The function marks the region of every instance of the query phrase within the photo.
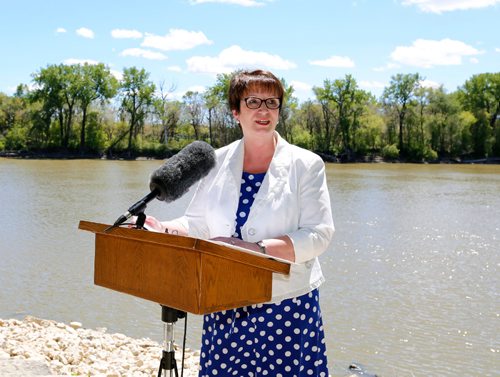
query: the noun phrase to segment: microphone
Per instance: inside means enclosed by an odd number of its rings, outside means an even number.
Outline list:
[[[187,192],[192,185],[207,175],[211,169],[215,166],[216,160],[215,151],[208,143],[201,141],[194,141],[185,147],[179,152],[170,158],[161,166],[152,173],[150,177],[150,188],[151,192],[134,204],[122,215],[114,222],[113,227],[118,226],[131,217],[143,212],[149,202],[155,198],[162,201],[170,202],[179,198]]]

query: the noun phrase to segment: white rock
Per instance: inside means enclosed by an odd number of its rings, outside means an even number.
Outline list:
[[[74,322],[70,322],[69,325],[76,330],[82,328],[82,326],[81,322],[80,322],[72,321]]]
[[[84,329],[80,322],[71,322],[69,326],[59,322],[41,319],[29,316],[24,321],[0,319],[0,359],[21,358],[31,360],[39,360],[47,365],[53,374],[66,375],[87,375],[107,377],[138,376],[149,376],[157,374],[162,354],[162,345],[149,339],[134,339],[122,334],[107,334],[105,327],[98,330]],[[194,377],[198,375],[199,351],[186,350],[184,372],[185,377]],[[176,355],[179,368],[181,364],[181,353],[178,345]]]

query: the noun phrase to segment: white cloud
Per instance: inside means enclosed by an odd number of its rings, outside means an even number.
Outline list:
[[[76,34],[82,37],[92,39],[94,38],[94,32],[90,29],[83,27],[76,30]]]
[[[500,53],[500,48],[495,48],[495,52]]]
[[[137,39],[142,38],[143,34],[140,32],[136,30],[122,29],[114,29],[110,32],[113,38],[122,39]]]
[[[474,64],[478,64],[479,63],[479,59],[478,59],[474,57],[473,57],[469,59],[470,62]]]
[[[182,70],[180,66],[171,66],[167,67],[168,72],[169,71],[176,72],[182,72]]]
[[[66,33],[67,31],[65,28],[59,27],[56,29],[56,33]]]
[[[69,65],[78,64],[83,65],[86,63],[90,65],[95,65],[99,64],[99,62],[94,60],[88,59],[84,59],[70,58],[63,61],[64,64]]]
[[[244,50],[238,46],[234,45],[221,51],[219,55],[214,57],[206,56],[196,56],[189,58],[186,62],[188,67],[188,71],[192,72],[209,73],[213,74],[224,73],[229,73],[237,69],[248,68],[261,68],[287,70],[296,67],[296,64],[282,58],[277,55],[272,55],[268,53]]]
[[[402,4],[406,6],[411,6],[415,5],[424,12],[440,14],[444,12],[459,10],[464,10],[482,8],[488,7],[500,3],[500,0],[403,0]]]
[[[190,3],[194,5],[208,3],[216,3],[229,4],[238,5],[246,7],[257,7],[264,6],[265,2],[254,0],[191,0]]]
[[[194,85],[196,86],[190,86],[186,91],[186,92],[189,91],[193,92],[204,93],[206,91],[206,87],[204,86],[198,85]]]
[[[366,81],[360,81],[359,86],[363,88],[370,89],[383,89],[386,85],[387,84],[377,81],[368,81],[364,80]]]
[[[181,101],[183,97],[188,91],[195,92],[202,94],[206,91],[207,88],[205,86],[201,86],[197,85],[199,86],[191,86],[184,90],[179,90],[171,93],[168,95],[171,95],[173,99]]]
[[[123,78],[123,72],[121,72],[117,70],[111,69],[110,72],[117,80],[121,81]]]
[[[290,84],[294,89],[296,91],[308,91],[312,90],[312,85],[310,85],[310,84],[298,81],[291,81]]]
[[[437,89],[442,85],[438,83],[437,82],[429,80],[425,79],[427,80],[422,80],[419,82],[422,87],[427,88]]]
[[[379,72],[383,72],[392,69],[396,69],[400,67],[400,65],[393,63],[390,62],[385,65],[386,66],[377,67],[373,68],[373,71]]]
[[[472,56],[484,53],[460,41],[448,39],[443,39],[439,41],[431,40],[418,39],[410,46],[398,46],[391,54],[391,58],[395,61],[402,64],[424,68],[429,68],[440,65],[461,65],[463,56]]]
[[[119,54],[122,56],[127,56],[140,57],[151,60],[166,60],[167,56],[160,52],[156,52],[148,50],[137,48],[128,48],[130,49],[126,49]]]
[[[294,89],[293,96],[299,100],[300,101],[305,101],[314,97],[313,89],[312,91],[313,86],[307,83],[302,82],[298,81],[291,81],[290,84],[293,88]]]
[[[207,38],[203,32],[197,32],[180,29],[170,29],[168,34],[164,36],[159,36],[147,33],[141,46],[146,47],[151,47],[165,51],[178,50],[188,50],[200,45],[210,45],[214,43]]]
[[[333,56],[324,60],[319,60],[309,61],[309,64],[314,65],[325,67],[338,68],[351,68],[355,66],[353,59],[352,61],[349,57],[341,56]]]

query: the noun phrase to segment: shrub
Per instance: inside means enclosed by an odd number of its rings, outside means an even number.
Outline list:
[[[392,144],[390,145],[386,145],[382,150],[382,156],[387,159],[392,160],[397,159],[399,156],[399,152],[400,152],[396,144]]]
[[[16,124],[10,129],[8,131],[5,138],[5,150],[14,150],[16,151],[26,149],[28,136],[28,129],[24,127],[20,126]]]

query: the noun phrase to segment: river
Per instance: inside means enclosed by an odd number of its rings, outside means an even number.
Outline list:
[[[500,200],[500,165],[327,164],[327,175],[336,229],[334,242],[320,260],[327,280],[320,290],[331,374],[335,377],[345,376],[350,363],[360,363],[368,371],[385,377],[400,376],[500,376],[499,302]],[[148,193],[149,174],[160,165],[160,161],[46,160],[0,159],[1,222],[0,227],[0,318],[22,318],[28,314],[64,322],[81,321],[86,328],[106,327],[109,331],[161,341],[163,336],[160,306],[154,303],[93,285],[93,234],[78,230],[79,220],[111,223],[133,203]],[[150,202],[146,213],[163,219],[181,215],[191,197],[189,193],[173,203]],[[188,346],[198,349],[201,316],[188,315]],[[176,326],[177,341],[181,342],[183,323],[181,319]]]

